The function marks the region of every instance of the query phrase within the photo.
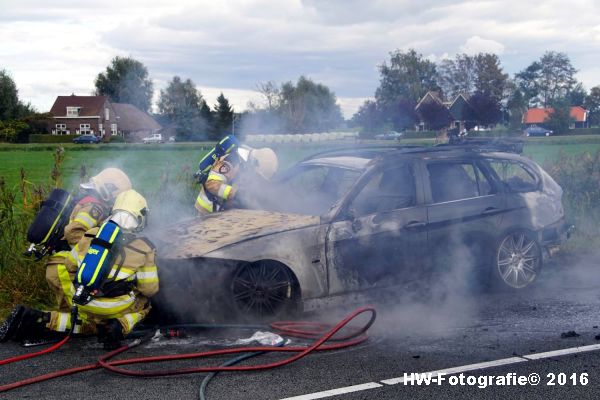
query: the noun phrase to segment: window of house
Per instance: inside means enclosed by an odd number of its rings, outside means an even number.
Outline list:
[[[416,189],[414,175],[410,165],[402,165],[375,173],[362,190],[353,201],[351,206],[357,216],[369,215],[375,213],[384,212],[411,207],[416,205]]]
[[[89,134],[91,133],[90,124],[80,124],[80,134]]]
[[[446,202],[488,195],[493,193],[493,188],[486,176],[470,162],[438,162],[427,165],[430,181],[432,198],[434,203]]]
[[[56,134],[65,134],[67,133],[66,124],[56,124]]]
[[[489,160],[490,165],[504,184],[505,188],[512,192],[530,192],[538,190],[539,184],[536,176],[523,165],[516,162],[510,162],[506,160]]]
[[[79,115],[79,107],[67,107],[67,117],[78,117]]]
[[[98,126],[99,133],[100,135],[104,135],[103,126],[104,125],[100,123]]]
[[[110,118],[110,112],[109,108],[105,108],[105,120],[109,120]]]
[[[111,124],[111,134],[113,135],[117,135],[118,131],[117,133],[117,124]]]

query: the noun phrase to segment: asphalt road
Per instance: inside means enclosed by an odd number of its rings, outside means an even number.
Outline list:
[[[600,340],[594,339],[600,332],[600,276],[597,255],[581,259],[560,258],[547,268],[533,290],[526,292],[491,294],[456,294],[452,289],[436,291],[425,298],[417,295],[378,305],[379,314],[368,341],[352,349],[314,354],[291,365],[263,372],[221,374],[212,381],[207,392],[207,399],[280,399],[298,396],[303,400],[314,398],[350,399],[451,398],[473,399],[522,398],[532,399],[561,398],[600,399]],[[128,378],[97,370],[33,385],[0,394],[0,398],[91,399],[197,399],[202,375],[190,375],[167,378]],[[14,364],[0,367],[0,385],[44,373],[94,362],[104,351],[93,339],[77,339],[52,354]],[[191,338],[164,340],[130,350],[126,357],[198,351],[232,345],[238,338],[252,336],[252,331],[211,331],[196,334]],[[444,382],[427,385],[400,381],[404,374],[443,370],[455,367],[455,375],[444,375]],[[345,311],[325,309],[310,316],[332,322],[343,316]],[[13,343],[0,345],[0,359],[28,351]],[[265,355],[249,363],[272,361],[282,356]],[[180,361],[176,367],[200,365],[198,361]],[[533,374],[539,374],[539,385],[528,384]],[[561,333],[574,331],[580,336],[561,338]],[[494,384],[483,388],[480,379],[491,379]],[[209,363],[214,366],[229,358],[219,358]],[[565,354],[545,353],[566,348]],[[510,379],[528,383],[508,385]],[[168,367],[156,363],[153,368]]]

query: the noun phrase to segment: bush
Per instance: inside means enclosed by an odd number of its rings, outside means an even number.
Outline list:
[[[30,134],[29,137],[29,143],[72,143],[73,139],[81,135],[61,135],[39,134]]]
[[[408,139],[422,139],[426,138],[430,139],[432,138],[436,138],[438,134],[438,132],[434,131],[405,131],[403,135],[403,138]]]
[[[125,141],[124,137],[116,135],[112,136],[110,136],[109,141],[109,143],[125,143]]]
[[[544,167],[563,189],[563,203],[567,220],[575,226],[574,242],[579,247],[584,247],[588,249],[595,248],[599,242],[600,234],[600,150],[594,154],[587,153],[571,156],[561,152],[557,161]]]
[[[568,135],[600,135],[600,127],[597,127],[593,128],[587,128],[573,129],[569,129],[567,136]]]

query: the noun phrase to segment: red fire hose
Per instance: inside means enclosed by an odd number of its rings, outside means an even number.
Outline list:
[[[356,345],[367,340],[366,332],[374,322],[377,314],[373,307],[367,306],[354,311],[333,327],[319,323],[307,322],[281,322],[272,324],[272,328],[276,330],[282,335],[295,337],[316,339],[314,343],[309,346],[278,347],[262,346],[227,349],[195,353],[135,358],[116,361],[108,361],[112,358],[141,343],[139,339],[130,344],[100,356],[97,363],[55,372],[0,386],[0,392],[6,391],[55,378],[101,368],[127,376],[147,377],[166,376],[207,372],[236,371],[253,371],[269,369],[287,365],[304,357],[314,351],[322,351],[340,349]],[[188,359],[206,358],[221,355],[244,353],[250,352],[291,352],[296,354],[283,360],[259,365],[247,366],[224,366],[200,367],[146,371],[138,371],[120,368],[125,365],[160,362]],[[363,313],[371,313],[369,321],[360,328],[339,338],[334,338],[334,335],[344,328],[351,321]],[[328,345],[324,342],[335,340],[336,343]],[[51,347],[56,348],[63,344],[59,343]],[[41,354],[53,351],[48,349]]]

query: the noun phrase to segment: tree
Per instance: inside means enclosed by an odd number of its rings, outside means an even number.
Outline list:
[[[258,84],[257,87],[257,91],[263,95],[266,104],[266,108],[268,111],[272,111],[278,108],[279,104],[280,96],[280,91],[276,83],[272,81],[267,82]]]
[[[516,74],[519,86],[528,101],[530,105],[546,107],[556,100],[566,97],[576,84],[575,74],[577,71],[571,64],[570,60],[566,54],[560,52],[548,51],[539,60],[534,62],[524,70]]]
[[[548,118],[544,121],[544,125],[551,130],[556,134],[563,134],[568,133],[569,128],[571,124],[575,122],[575,119],[570,115],[571,107],[570,102],[565,98],[561,98],[553,101],[552,106],[553,109]]]
[[[232,133],[234,113],[232,108],[229,103],[228,99],[221,93],[217,99],[217,103],[214,107],[214,112],[215,116],[214,121],[214,129],[211,133],[211,139],[215,140],[219,140],[225,136]]]
[[[499,123],[502,118],[502,113],[499,102],[490,94],[481,92],[477,92],[469,98],[469,103],[473,111],[473,119],[480,125],[490,125]]]
[[[419,111],[421,118],[429,127],[430,129],[435,131],[443,129],[449,126],[452,119],[447,108],[443,105],[437,102],[432,101],[423,104],[420,106]]]
[[[380,112],[377,107],[377,103],[371,100],[367,100],[362,104],[357,112],[353,116],[351,120],[353,125],[361,127],[361,135],[368,137],[374,136],[381,128],[381,121]]]
[[[509,127],[514,130],[519,130],[522,125],[522,118],[528,107],[527,102],[522,92],[519,88],[514,82],[510,82],[509,84],[511,88],[510,93],[507,100],[506,106],[506,110],[508,114]]]
[[[160,113],[168,118],[169,123],[174,126],[178,139],[185,140],[196,138],[207,138],[209,129],[211,128],[205,112],[206,104],[200,92],[196,88],[195,84],[189,79],[183,82],[179,76],[174,76],[165,89],[161,91],[158,106]]]
[[[591,88],[589,93],[586,97],[584,103],[584,108],[589,111],[588,120],[590,125],[592,126],[600,124],[600,86],[596,86]]]
[[[301,76],[298,80],[295,85],[291,82],[286,82],[281,86],[279,100],[278,112],[286,126],[287,130],[293,133],[321,132],[330,130],[338,126],[343,120],[342,114],[335,95],[327,86],[314,82],[309,78]]]
[[[380,84],[376,91],[375,95],[378,105],[388,109],[395,106],[399,100],[410,100],[416,104],[428,91],[438,89],[437,79],[438,77],[435,64],[428,60],[424,59],[422,55],[418,53],[412,48],[406,52],[402,52],[399,50],[390,53],[390,60],[389,65],[385,62],[378,68],[381,76]]]
[[[20,113],[20,107],[21,105],[18,98],[18,91],[15,82],[6,70],[0,70],[0,121],[18,118]]]
[[[144,111],[149,111],[151,105],[153,93],[153,83],[148,77],[148,70],[141,62],[129,57],[122,57],[116,56],[111,62],[104,73],[98,74],[95,81],[96,95],[106,95],[114,102],[132,104]]]
[[[472,94],[476,89],[477,72],[475,58],[465,54],[457,54],[454,60],[448,59],[442,60],[438,67],[439,75],[438,82],[446,98],[451,99],[462,93],[468,95]]]
[[[485,53],[480,53],[474,57],[476,74],[476,79],[475,84],[476,92],[487,96],[495,102],[498,108],[504,97],[506,87],[509,75],[504,73],[500,63],[499,57],[495,54]]]
[[[567,97],[571,106],[582,106],[584,105],[587,94],[586,90],[581,83],[578,83],[568,92]]]

